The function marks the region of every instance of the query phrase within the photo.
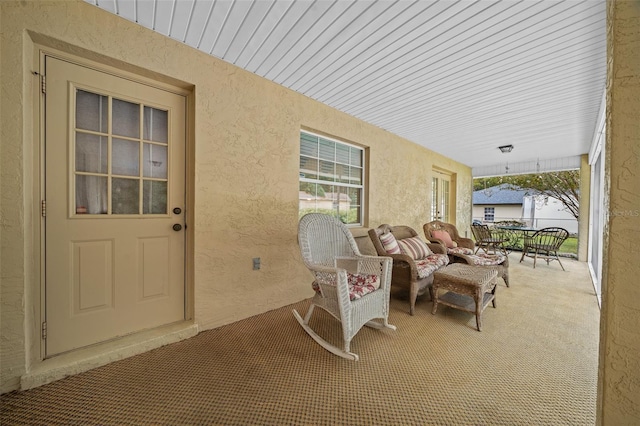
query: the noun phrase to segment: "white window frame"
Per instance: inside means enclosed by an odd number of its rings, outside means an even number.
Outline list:
[[[318,134],[305,130],[300,130],[299,187],[301,194],[304,184],[332,186],[339,191],[334,191],[338,198],[330,200],[321,200],[319,193],[310,194],[308,199],[299,198],[299,215],[312,211],[319,212],[326,212],[338,217],[349,227],[356,227],[363,226],[364,220],[364,202],[366,186],[366,176],[365,149],[339,139]],[[350,170],[360,171],[360,184],[337,181],[337,164]],[[334,163],[334,180],[321,179],[320,162]],[[303,135],[313,138],[317,138],[318,144],[318,149],[314,154],[303,150]],[[333,159],[324,158],[320,151],[320,144],[322,140],[335,144]],[[316,177],[307,177],[309,170],[302,168],[303,162],[317,162]],[[348,162],[338,161],[338,147],[348,148],[349,154]],[[358,191],[359,203],[354,204],[346,192]],[[348,222],[351,209],[357,208],[358,213],[354,221]],[[341,205],[343,208],[346,201],[349,206],[346,214],[341,214]],[[332,202],[332,209],[321,208],[322,204]],[[354,153],[359,154],[359,161],[355,160]],[[342,195],[346,195],[347,200],[342,199]]]
[[[495,207],[484,207],[483,221],[487,222],[494,222],[495,220]],[[491,219],[487,218],[491,216]]]

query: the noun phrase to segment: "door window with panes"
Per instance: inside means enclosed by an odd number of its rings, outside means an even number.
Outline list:
[[[167,214],[168,148],[168,111],[84,90],[76,90],[75,192],[75,214],[119,215]]]

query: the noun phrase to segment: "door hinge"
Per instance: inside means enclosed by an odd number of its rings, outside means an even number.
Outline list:
[[[46,200],[42,200],[41,203],[41,213],[42,217],[46,217]]]
[[[41,331],[41,335],[43,340],[46,340],[47,338],[47,322],[43,322],[42,324]]]
[[[44,94],[46,94],[46,77],[45,75],[41,75],[41,92]]]

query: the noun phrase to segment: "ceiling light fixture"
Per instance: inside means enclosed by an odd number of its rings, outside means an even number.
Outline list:
[[[502,153],[508,153],[512,151],[514,147],[513,145],[506,145],[502,146],[500,146],[499,145],[498,150],[499,148]]]

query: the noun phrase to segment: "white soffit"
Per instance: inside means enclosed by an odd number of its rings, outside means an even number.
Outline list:
[[[471,170],[474,178],[524,174],[537,173],[543,173],[553,171],[573,170],[581,168],[581,156],[573,156],[571,157],[566,157],[526,161],[511,163],[507,162],[502,164],[489,166],[475,167]]]
[[[587,154],[595,132],[606,76],[606,0],[503,0],[461,1],[357,0],[86,0],[87,2],[177,40],[426,147],[476,169],[488,167],[504,168],[507,163],[536,162]],[[515,147],[510,154],[502,154],[497,147],[511,144]]]

